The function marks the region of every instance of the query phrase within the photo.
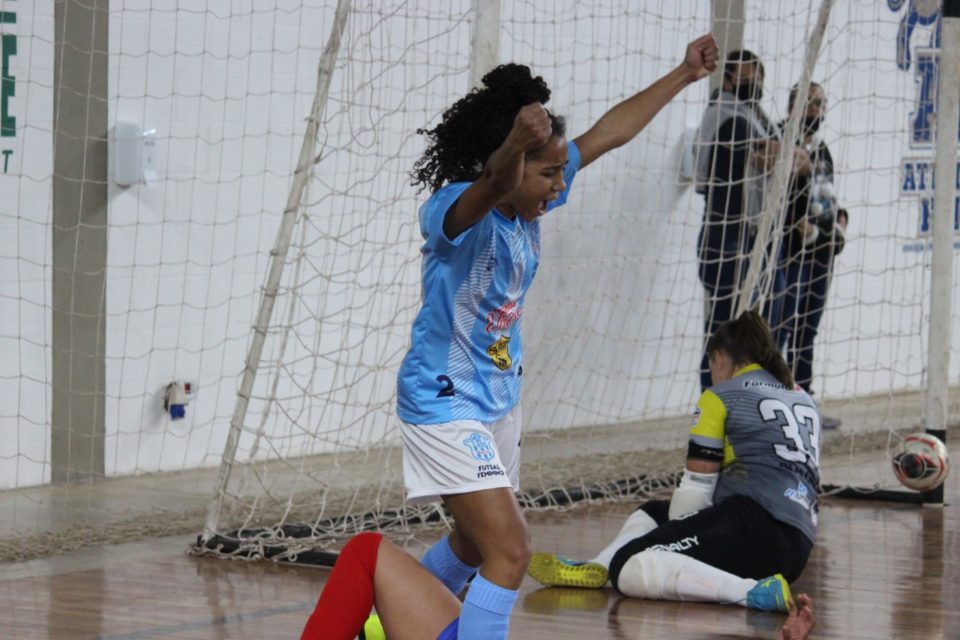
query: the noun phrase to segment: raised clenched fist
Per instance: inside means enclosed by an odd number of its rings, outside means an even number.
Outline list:
[[[552,132],[551,120],[546,110],[541,103],[537,102],[522,107],[515,118],[512,129],[508,136],[509,141],[525,152],[533,151],[545,145],[550,139]]]
[[[707,76],[715,70],[719,61],[719,50],[712,34],[706,34],[690,43],[687,48],[683,64],[690,75],[690,79],[695,81]]]

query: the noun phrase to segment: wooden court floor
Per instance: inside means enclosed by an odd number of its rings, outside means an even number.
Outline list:
[[[123,545],[101,547],[50,558],[0,567],[0,638],[81,640],[297,638],[328,574],[327,570],[190,557],[185,554],[188,538],[176,537]],[[830,499],[823,506],[819,543],[805,572],[794,588],[813,595],[818,622],[813,638],[848,639],[909,639],[960,638],[960,517],[954,504],[942,509]],[[542,589],[527,577],[512,619],[511,637],[556,640],[588,638],[649,639],[774,638],[783,616],[728,606],[623,599],[610,590]],[[558,551],[572,557],[586,557],[615,533],[631,505],[593,505],[562,513],[530,514],[535,549]],[[410,551],[418,555],[425,546],[414,543]],[[958,483],[950,482],[952,496]]]

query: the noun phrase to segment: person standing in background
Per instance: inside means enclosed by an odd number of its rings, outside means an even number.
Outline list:
[[[696,191],[705,196],[705,212],[698,242],[698,275],[705,289],[704,346],[720,325],[734,317],[737,291],[746,273],[763,202],[763,193],[779,149],[779,131],[758,103],[763,95],[764,66],[755,54],[746,49],[728,53],[724,66],[722,87],[713,95],[701,123],[695,148],[696,160]],[[705,348],[700,368],[701,391],[713,385]]]
[[[804,165],[796,169],[791,177],[784,226],[784,236],[779,266],[784,285],[780,303],[781,317],[774,329],[774,336],[799,386],[811,394],[814,343],[825,306],[835,258],[844,249],[845,233],[849,218],[848,211],[838,206],[834,185],[834,162],[828,147],[818,134],[826,112],[826,98],[822,86],[811,83],[802,121],[798,146],[805,158]],[[834,429],[840,426],[840,420],[823,415],[822,429]],[[790,91],[788,112],[792,111],[799,87],[795,86]]]

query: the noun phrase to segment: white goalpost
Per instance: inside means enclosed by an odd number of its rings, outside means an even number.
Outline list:
[[[821,85],[828,104],[820,136],[833,154],[837,202],[851,213],[844,249],[834,259],[814,352],[812,385],[825,413],[843,420],[840,429],[824,434],[824,482],[837,490],[898,490],[888,455],[904,433],[925,429],[946,438],[960,424],[960,343],[957,300],[957,20],[953,1],[943,11],[900,0],[800,3],[759,0],[655,0],[625,3],[561,0],[546,5],[530,0],[325,0],[156,6],[146,0],[110,0],[108,44],[81,54],[106,65],[109,81],[94,104],[107,104],[109,127],[147,131],[153,161],[142,180],[126,186],[109,179],[106,222],[85,218],[79,226],[105,233],[102,313],[75,310],[77,320],[102,325],[104,388],[96,398],[74,382],[76,400],[101,407],[103,475],[82,484],[58,484],[52,460],[82,467],[75,450],[60,451],[60,433],[88,445],[90,431],[79,417],[52,425],[53,357],[90,357],[55,343],[50,318],[65,312],[53,282],[51,185],[60,180],[49,151],[56,129],[47,50],[56,39],[41,3],[17,3],[15,21],[0,22],[5,69],[0,157],[0,265],[0,398],[0,559],[28,558],[92,543],[174,533],[200,533],[196,553],[330,562],[330,551],[359,530],[380,529],[400,538],[446,522],[439,504],[406,509],[395,407],[396,377],[420,301],[419,207],[428,196],[411,186],[410,171],[425,148],[425,130],[499,62],[525,63],[553,89],[548,108],[565,117],[573,138],[609,109],[680,63],[686,43],[708,30],[725,34],[721,50],[753,50],[767,69],[761,107],[784,135],[750,253],[736,304],[742,309],[773,299],[793,155],[810,83]],[[582,500],[632,500],[669,491],[683,460],[704,342],[704,297],[697,249],[706,203],[689,182],[689,142],[713,96],[706,80],[678,95],[634,142],[604,157],[577,176],[569,202],[542,220],[542,261],[523,310],[524,366],[521,501],[526,509],[562,508]],[[190,386],[182,419],[164,410],[164,391],[173,383]],[[95,148],[108,134],[90,130],[77,141]],[[795,86],[799,100],[789,113],[786,98]]]
[[[949,423],[948,395],[949,391],[952,327],[955,321],[953,308],[955,228],[960,214],[958,191],[960,187],[960,162],[958,158],[958,124],[960,120],[960,3],[956,0],[944,0],[942,11],[942,30],[938,77],[935,171],[934,218],[931,226],[932,244],[930,296],[931,301],[926,398],[924,414],[926,432],[945,442]],[[942,485],[924,495],[924,503],[943,506],[944,493]]]

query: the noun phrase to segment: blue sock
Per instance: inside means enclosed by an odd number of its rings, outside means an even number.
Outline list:
[[[458,595],[463,589],[467,582],[477,571],[477,567],[472,567],[462,562],[455,554],[449,544],[449,536],[445,536],[431,547],[420,559],[421,565],[442,582],[454,595]]]
[[[510,614],[519,592],[498,586],[486,580],[482,575],[478,575],[472,582],[462,606],[459,624],[458,640],[503,640],[507,638]]]

